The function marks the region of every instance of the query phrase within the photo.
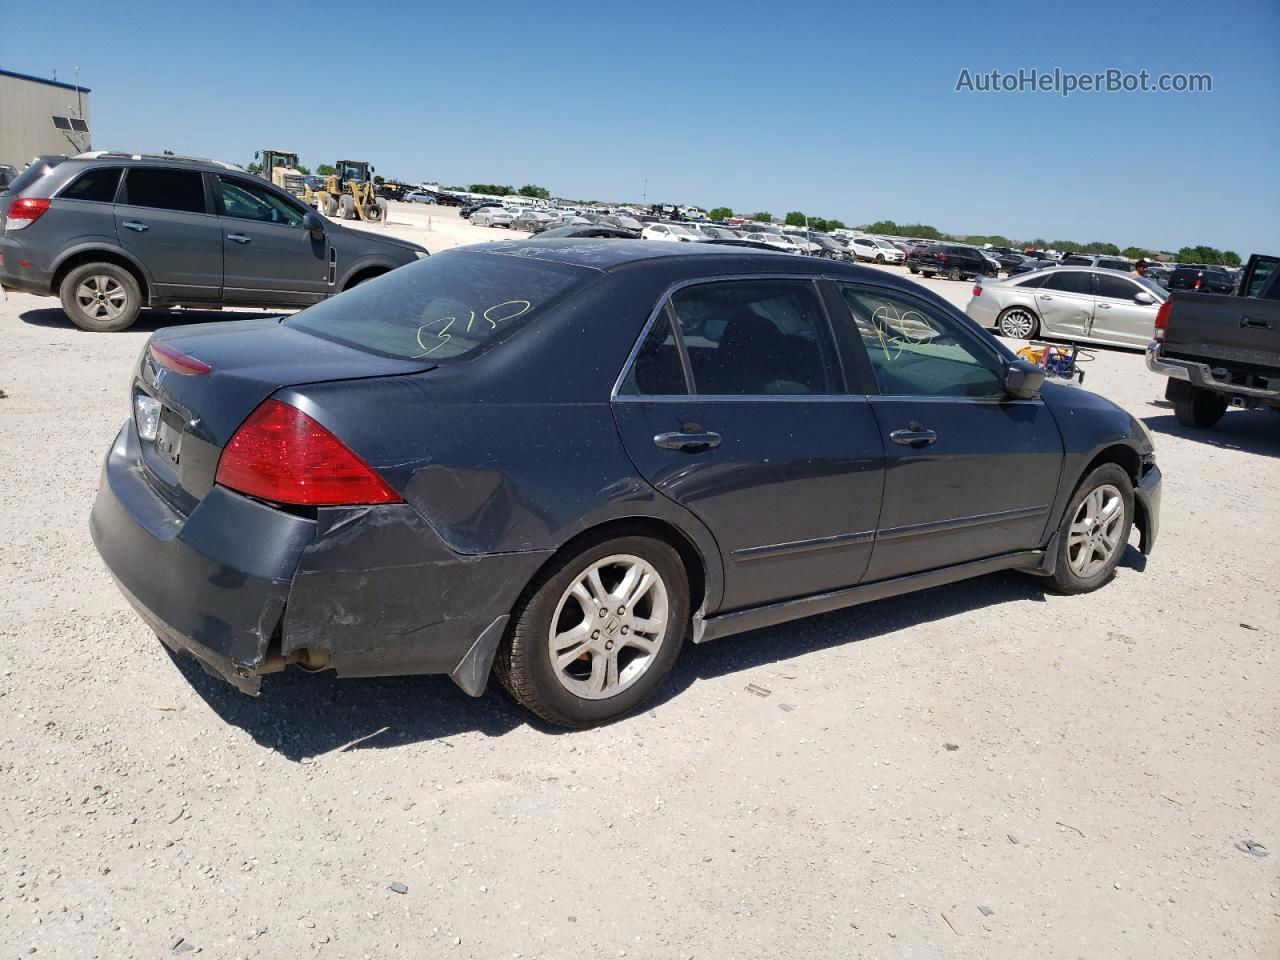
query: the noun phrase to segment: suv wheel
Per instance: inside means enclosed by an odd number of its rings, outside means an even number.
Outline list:
[[[59,296],[64,310],[71,321],[79,328],[93,332],[118,332],[126,329],[134,323],[142,307],[142,298],[139,285],[131,273],[118,265],[107,263],[89,263],[71,270],[63,279],[59,288]]]
[[[1131,481],[1127,473],[1116,464],[1103,464],[1085,478],[1072,499],[1059,527],[1055,572],[1048,580],[1057,591],[1067,594],[1085,593],[1097,589],[1110,579],[1127,545],[1132,524],[1134,500]]]
[[[951,267],[947,274],[949,280],[958,281],[963,279],[963,273],[959,267]]]
[[[618,719],[649,699],[668,674],[682,646],[688,626],[689,605],[687,576],[679,554],[667,543],[644,536],[625,536],[591,544],[533,586],[520,603],[494,665],[499,679],[516,700],[549,723],[578,729]]]

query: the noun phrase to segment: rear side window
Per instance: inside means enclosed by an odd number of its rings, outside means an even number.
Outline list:
[[[60,194],[61,198],[107,203],[114,201],[122,170],[116,166],[87,170]]]
[[[1090,279],[1090,273],[1083,271],[1063,271],[1050,274],[1043,283],[1042,289],[1059,291],[1065,293],[1090,294],[1091,290]]]
[[[285,323],[331,340],[391,357],[439,362],[464,359],[528,327],[548,307],[591,281],[598,274],[584,268],[511,256],[448,251],[396,270],[295,315]]]
[[[664,309],[658,316],[646,337],[618,391],[621,396],[659,396],[686,395],[688,391],[678,345],[670,321],[668,312]]]
[[[836,368],[824,314],[813,283],[806,280],[711,282],[685,288],[673,295],[671,303],[689,359],[694,389],[697,394],[719,396],[757,396],[838,393]]]
[[[1041,287],[1048,278],[1048,274],[1034,275],[1024,281],[1020,282],[1014,285],[1024,288],[1033,289]]]
[[[200,173],[192,171],[142,167],[130,168],[126,177],[121,202],[128,205],[184,212],[206,213],[206,206],[203,180]]]

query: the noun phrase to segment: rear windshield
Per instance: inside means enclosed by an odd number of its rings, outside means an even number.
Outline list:
[[[442,362],[462,359],[510,336],[529,325],[545,309],[599,275],[592,270],[530,258],[459,251],[443,253],[402,268],[299,313],[286,321],[289,325],[341,343],[391,357]]]
[[[32,163],[1,191],[15,195],[19,194],[32,184],[49,172],[60,163],[62,158],[41,158]]]

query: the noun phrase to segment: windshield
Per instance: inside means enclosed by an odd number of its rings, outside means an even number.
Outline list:
[[[1153,295],[1160,303],[1168,299],[1169,293],[1164,287],[1150,277],[1133,275],[1132,279],[1139,283],[1145,290]]]
[[[689,228],[674,224],[670,224],[668,228],[670,232],[677,235],[690,236],[694,236],[694,232]]]
[[[301,312],[286,320],[286,324],[334,341],[387,356],[441,362],[462,359],[525,328],[552,303],[589,282],[596,272],[572,266],[510,256],[463,252],[446,252],[404,267]]]

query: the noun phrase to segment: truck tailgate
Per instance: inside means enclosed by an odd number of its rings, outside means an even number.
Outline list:
[[[1198,360],[1213,365],[1214,361],[1280,369],[1280,301],[1216,294],[1176,292],[1171,298],[1171,310],[1166,331],[1164,352],[1167,356]]]

